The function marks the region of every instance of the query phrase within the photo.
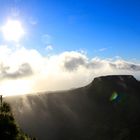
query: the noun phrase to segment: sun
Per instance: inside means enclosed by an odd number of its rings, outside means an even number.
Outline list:
[[[25,32],[20,21],[19,20],[15,20],[9,19],[11,20],[8,20],[6,24],[3,26],[2,26],[1,30],[5,39],[5,40],[10,41],[19,42],[25,33]]]

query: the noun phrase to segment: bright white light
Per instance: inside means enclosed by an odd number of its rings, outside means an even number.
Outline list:
[[[19,42],[22,37],[25,33],[20,21],[16,20],[8,20],[6,24],[3,26],[1,30],[2,30],[4,37],[7,41],[12,41]]]
[[[8,80],[10,81],[5,81],[1,83],[0,90],[4,96],[8,96],[19,95],[30,93],[32,93],[31,86],[28,80],[25,80],[21,79],[23,80],[18,80],[12,81]]]

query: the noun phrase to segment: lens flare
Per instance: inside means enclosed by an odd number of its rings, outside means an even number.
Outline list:
[[[113,92],[110,98],[110,101],[113,101],[117,99],[118,97],[118,93],[117,92]]]

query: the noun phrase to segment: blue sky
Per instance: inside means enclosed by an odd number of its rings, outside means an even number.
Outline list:
[[[1,7],[0,9],[1,23],[4,23],[7,17],[10,17],[20,19],[23,23],[25,27],[24,27],[27,33],[25,38],[22,40],[22,44],[29,48],[34,48],[40,51],[45,56],[48,52],[43,51],[47,44],[54,46],[53,47],[52,53],[59,53],[65,51],[72,51],[82,50],[86,51],[90,58],[91,57],[98,56],[104,58],[108,58],[112,57],[119,56],[125,59],[130,59],[130,60],[135,58],[139,60],[140,58],[139,52],[140,52],[140,0],[116,0],[118,1],[110,0],[1,0],[0,3]],[[49,36],[49,41],[42,41],[43,34]],[[31,19],[35,25],[30,24]],[[18,14],[14,14],[15,11]]]

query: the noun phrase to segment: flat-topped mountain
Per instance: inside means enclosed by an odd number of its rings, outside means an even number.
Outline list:
[[[113,75],[111,76],[105,76],[96,78],[87,86],[71,90],[48,93],[44,93],[31,95],[18,96],[14,97],[6,97],[5,100],[11,104],[12,108],[14,114],[16,119],[24,131],[34,136],[40,140],[136,140],[140,139],[140,82],[136,80],[133,76],[129,75]]]

